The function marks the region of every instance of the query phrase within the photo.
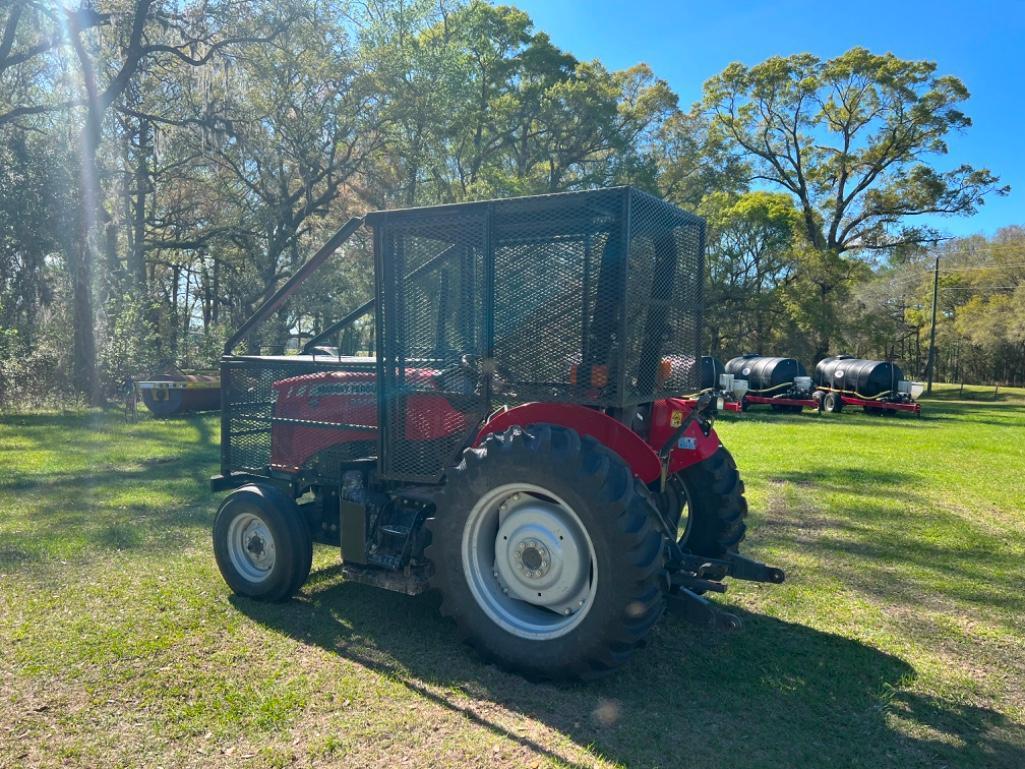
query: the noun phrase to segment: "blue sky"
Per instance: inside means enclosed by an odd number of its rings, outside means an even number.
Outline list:
[[[991,233],[1004,224],[1025,224],[1025,52],[1025,0],[977,0],[919,2],[863,0],[854,4],[789,0],[772,2],[661,0],[503,0],[528,12],[538,29],[549,33],[554,43],[583,60],[598,58],[611,68],[618,69],[643,61],[671,84],[685,106],[699,98],[703,82],[734,60],[753,65],[772,55],[808,52],[827,59],[859,44],[877,53],[890,52],[903,58],[937,61],[939,73],[960,77],[973,95],[963,108],[975,124],[965,133],[950,139],[950,154],[937,165],[944,168],[966,163],[991,169],[1013,188],[1010,196],[991,199],[974,218],[942,218],[930,222],[950,234]]]

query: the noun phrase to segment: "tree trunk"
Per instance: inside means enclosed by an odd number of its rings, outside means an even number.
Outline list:
[[[147,289],[147,281],[145,255],[145,233],[146,195],[148,182],[147,150],[149,129],[147,121],[141,120],[138,132],[138,153],[135,177],[135,194],[133,214],[133,247],[130,253],[129,273],[138,296],[145,296]]]
[[[188,367],[190,358],[189,351],[190,340],[189,336],[189,332],[191,325],[192,310],[190,292],[192,273],[191,267],[185,267],[184,272],[184,289],[182,306],[184,310],[182,314],[181,329],[183,343],[184,365]]]
[[[213,265],[213,275],[212,277],[213,283],[211,317],[213,323],[217,324],[219,320],[220,292],[220,261],[214,258]]]
[[[67,253],[67,263],[72,285],[72,317],[73,327],[72,350],[72,376],[74,385],[91,405],[99,405],[101,398],[96,363],[96,351],[94,331],[94,316],[91,285],[92,281],[91,267],[92,261],[91,247],[87,237],[87,230],[83,227],[77,242],[71,243]]]
[[[95,315],[93,299],[93,267],[95,263],[95,243],[92,234],[101,235],[96,225],[99,218],[101,188],[99,184],[95,150],[96,144],[86,138],[81,143],[81,192],[77,242],[70,244],[67,255],[72,284],[73,356],[72,374],[76,387],[86,398],[90,405],[102,405],[103,401],[97,367],[95,331]]]
[[[106,279],[102,281],[99,302],[101,309],[105,307],[111,296],[111,289],[117,290],[120,295],[121,279],[123,272],[119,259],[118,248],[118,230],[114,218],[104,209],[100,212],[105,215],[105,225],[103,229],[105,235],[103,244],[106,257]]]
[[[171,317],[169,326],[171,330],[170,349],[172,357],[177,359],[179,350],[178,347],[178,295],[181,270],[180,265],[175,264],[172,268],[172,279],[170,296],[171,310]]]

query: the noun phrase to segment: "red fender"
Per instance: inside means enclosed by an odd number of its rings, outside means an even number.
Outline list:
[[[693,421],[688,427],[670,454],[669,471],[675,473],[712,456],[721,446],[717,433],[711,428],[706,436],[697,421]],[[652,403],[648,440],[652,446],[661,447],[673,434],[693,408],[693,403],[683,399],[669,398]]]
[[[651,483],[659,479],[662,470],[656,450],[671,436],[676,427],[669,427],[674,418],[673,412],[681,412],[685,416],[691,409],[687,402],[670,399],[653,403],[651,435],[655,442],[649,443],[620,422],[597,410],[573,404],[549,403],[528,403],[497,414],[488,421],[478,433],[474,446],[479,446],[488,434],[501,432],[512,426],[528,427],[537,424],[553,424],[563,426],[573,430],[582,436],[591,436],[621,457],[643,482]],[[703,435],[696,422],[689,427],[680,441],[682,447],[674,448],[670,456],[670,472],[675,472],[711,456],[719,447],[718,437],[712,430],[707,437]]]

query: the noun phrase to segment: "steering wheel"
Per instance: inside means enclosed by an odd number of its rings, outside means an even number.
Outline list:
[[[480,395],[485,376],[490,376],[492,392],[499,393],[504,391],[505,383],[511,379],[497,364],[494,360],[478,354],[464,353],[460,357],[458,362],[452,363],[437,375],[436,380],[443,390],[461,395]]]

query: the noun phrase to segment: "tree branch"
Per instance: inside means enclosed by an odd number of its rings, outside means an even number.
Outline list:
[[[81,100],[69,100],[52,104],[45,104],[17,107],[12,109],[5,113],[0,113],[0,125],[13,122],[22,117],[64,110],[85,105],[85,101]]]

